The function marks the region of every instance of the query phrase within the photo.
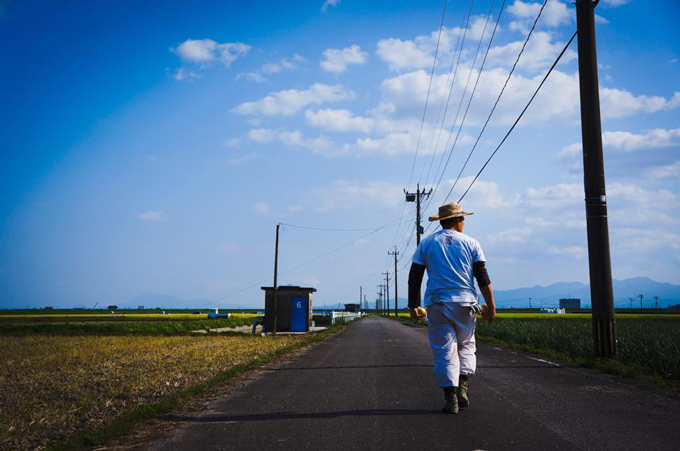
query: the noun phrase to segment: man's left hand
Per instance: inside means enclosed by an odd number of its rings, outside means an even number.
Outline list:
[[[426,316],[426,312],[420,307],[416,307],[418,308],[410,308],[410,315],[413,320],[419,321],[423,320]]]

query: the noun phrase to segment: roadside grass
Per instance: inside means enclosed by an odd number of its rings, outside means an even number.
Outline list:
[[[304,336],[255,337],[211,335],[166,337],[66,336],[40,336],[0,337],[0,398],[4,400],[0,415],[0,450],[37,449],[74,450],[103,443],[110,438],[124,433],[137,422],[171,411],[185,400],[237,374],[257,367],[284,353],[322,339],[342,327],[335,326],[319,334]]]
[[[256,315],[233,316],[229,318],[208,319],[204,316],[197,317],[192,315],[156,315],[104,316],[100,315],[78,316],[55,315],[47,317],[43,316],[15,316],[10,318],[4,317],[0,318],[0,336],[10,335],[14,336],[44,334],[57,335],[175,335],[192,331],[251,325]]]
[[[590,314],[565,314],[557,315],[534,313],[499,313],[492,325],[478,318],[476,335],[483,340],[550,357],[573,362],[586,367],[595,368],[615,374],[647,381],[676,390],[680,390],[680,315],[664,314],[634,314],[616,315],[618,348],[619,352],[618,359],[602,361],[593,357],[592,328],[592,320]],[[411,321],[407,315],[399,315],[399,320]]]

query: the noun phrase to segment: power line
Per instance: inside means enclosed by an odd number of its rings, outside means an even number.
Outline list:
[[[384,225],[377,228],[373,229],[368,233],[340,246],[317,256],[313,258],[279,273],[281,275],[289,273],[301,267],[314,262],[324,257],[347,247],[357,242],[358,241],[387,228],[394,225],[393,223],[402,218],[398,218],[398,219],[391,221]],[[228,294],[201,305],[201,307],[207,305],[226,299],[234,295],[255,287],[271,279],[267,278],[232,292]]]
[[[506,0],[503,0],[503,2],[497,18],[495,24],[493,31],[488,43],[482,63],[478,72],[477,77],[457,133],[453,144],[448,153],[446,163],[443,168],[433,192],[436,192],[441,183],[441,181],[447,168],[454,149],[456,145],[464,124],[477,87],[494,38],[505,6]],[[466,85],[466,90],[474,67],[474,63],[473,61]],[[484,34],[483,33],[477,48],[477,54],[482,43]],[[459,105],[459,112],[464,99],[464,94]],[[429,207],[432,197],[428,202],[425,209]],[[440,168],[444,155],[443,153],[439,166]],[[452,133],[455,126],[455,119],[451,131]],[[439,172],[439,167],[434,176]],[[476,61],[477,55],[476,53],[474,62]],[[447,148],[448,144],[449,140],[447,140]],[[457,112],[456,119],[458,114]]]
[[[445,92],[442,98],[429,147],[431,150],[435,135],[437,135],[437,140],[430,159],[430,163],[425,181],[428,179],[436,156],[436,151],[438,147],[447,114],[453,88],[456,78],[468,28],[471,15],[475,0],[471,0],[469,6],[469,10],[464,11],[461,23],[461,27],[454,49],[454,53],[448,73],[445,87],[448,86],[448,96]],[[436,131],[444,104],[446,98],[446,105],[438,133]],[[424,164],[419,179],[421,181],[426,164]],[[450,78],[453,71],[453,79]]]
[[[435,69],[437,58],[441,35],[443,27],[448,1],[449,0],[445,0],[445,3],[442,15],[438,37],[430,77],[423,114],[421,122],[420,131],[418,137],[417,144],[408,184],[407,187],[410,188],[410,184],[412,180],[413,173],[415,166],[421,139],[423,127],[424,125],[431,87]]]
[[[538,13],[518,55],[493,106],[472,148],[455,181],[445,199],[447,199],[457,184],[473,153],[477,146],[499,102],[524,51],[540,18],[548,0],[545,0]]]
[[[468,187],[458,201],[460,203],[465,196],[469,191],[480,175],[503,144],[520,120],[538,93],[550,74],[556,66],[578,33],[575,32],[570,39],[561,52],[544,77],[536,90],[520,114],[506,134],[499,144],[476,175]]]
[[[407,187],[410,187],[417,158],[418,151],[426,114],[428,104],[432,81],[436,64],[441,35],[443,27],[448,0],[445,0],[445,4],[443,9],[438,38],[433,62],[424,109],[416,148],[408,182]],[[401,227],[401,222],[396,230],[393,242],[393,246],[395,243]],[[403,217],[406,205],[403,203],[401,216]]]
[[[379,228],[385,228],[397,226],[396,222],[403,218],[400,217],[391,222],[393,223],[388,223],[389,225],[382,226],[370,228],[350,229],[323,228],[312,227],[295,225],[286,223],[281,223],[281,225],[288,227],[296,228],[306,230],[318,231],[337,232],[359,232],[370,231],[375,230]]]

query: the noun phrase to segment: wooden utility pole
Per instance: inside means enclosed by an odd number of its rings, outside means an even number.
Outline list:
[[[593,327],[593,334],[595,355],[603,359],[617,357],[616,332],[607,211],[600,112],[599,90],[594,11],[597,1],[587,0],[576,0],[576,6],[578,41],[578,58],[579,72],[585,196]]]
[[[404,191],[407,202],[416,202],[416,244],[419,245],[420,243],[421,236],[423,232],[423,228],[421,225],[421,202],[422,198],[426,198],[430,196],[432,192],[432,189],[426,192],[424,188],[421,192],[421,190],[418,183],[416,193],[410,193],[405,190]]]
[[[395,317],[398,317],[398,277],[397,264],[399,252],[398,253],[397,249],[395,244],[393,252],[388,252],[388,255],[394,255],[394,288],[395,296],[394,294],[395,302],[395,307],[394,311],[395,313]]]
[[[385,290],[386,308],[386,315],[389,316],[390,314],[389,292],[389,271],[387,271],[384,274],[386,278]]]
[[[278,259],[279,237],[279,230],[281,224],[277,224],[276,227],[275,255],[274,270],[274,283],[273,281],[274,288],[273,311],[273,329],[272,333],[276,336],[277,328],[277,312],[278,290],[278,283],[277,279],[278,273]]]

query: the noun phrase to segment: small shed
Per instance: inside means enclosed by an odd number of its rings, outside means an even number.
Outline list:
[[[278,287],[278,292],[276,313],[277,319],[277,332],[306,332],[310,330],[312,319],[312,293],[316,292],[316,288],[286,285]],[[274,287],[261,287],[265,292],[265,310],[264,327],[266,332],[273,332],[274,316]]]

